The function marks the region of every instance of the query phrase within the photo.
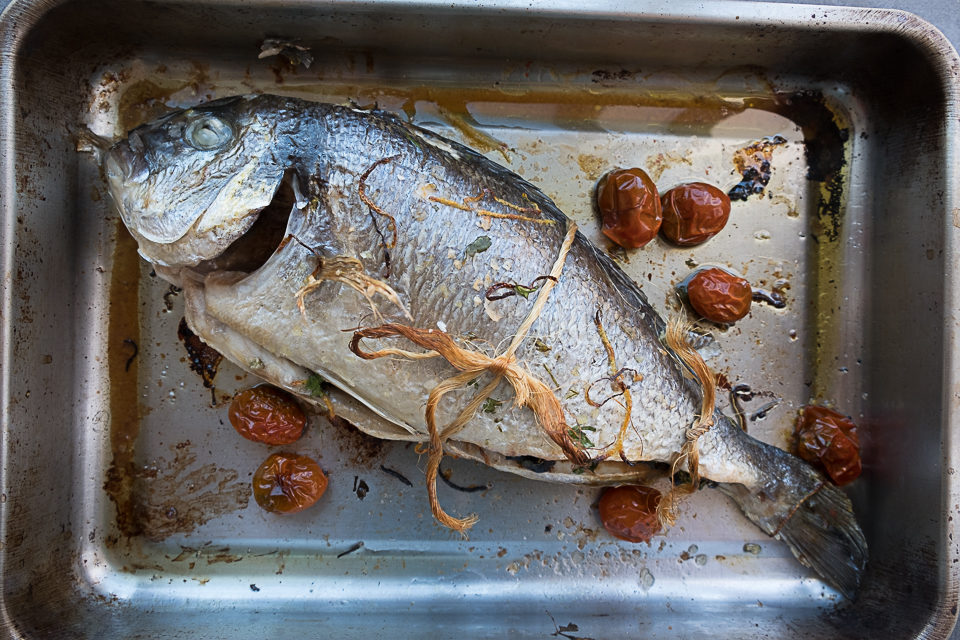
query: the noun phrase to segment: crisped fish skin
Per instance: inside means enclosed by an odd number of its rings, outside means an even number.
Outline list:
[[[391,286],[413,319],[382,297],[375,300],[384,320],[445,331],[466,346],[493,355],[502,352],[534,302],[519,296],[493,302],[483,300],[484,289],[500,280],[528,285],[551,270],[567,228],[567,219],[539,190],[516,175],[464,147],[388,115],[271,96],[229,99],[172,115],[136,131],[107,155],[105,170],[122,216],[160,275],[185,286],[189,320],[198,334],[224,347],[241,366],[263,353],[273,375],[262,375],[291,389],[293,371],[318,371],[394,426],[375,428],[383,437],[420,438],[427,431],[422,410],[429,390],[455,372],[443,360],[359,359],[346,348],[355,327],[379,323],[363,295],[339,282],[325,281],[306,295],[302,314],[296,297],[322,260],[340,257],[360,260],[366,273]],[[614,394],[609,359],[594,322],[599,311],[619,369],[629,370],[633,405],[623,451],[626,461],[671,461],[679,452],[700,406],[701,390],[659,338],[665,326],[637,285],[579,233],[564,263],[564,271],[517,357],[542,380],[556,381],[569,425],[589,438],[588,454],[598,456],[614,441],[623,421],[624,404],[616,398],[598,407],[586,403],[585,392],[600,400]],[[722,483],[752,521],[769,534],[784,538],[796,555],[849,595],[856,587],[866,559],[866,545],[846,497],[800,460],[751,438],[716,411],[714,427],[699,439],[701,475]],[[479,413],[451,444],[477,456],[530,456],[561,461],[564,452],[540,431],[530,410],[510,406],[512,391],[503,383],[493,395],[504,404]],[[217,259],[245,232],[287,171],[292,173],[298,200],[287,225],[288,238],[255,273],[230,272],[217,267]],[[446,398],[438,411],[441,425],[453,418],[474,391],[469,387]],[[190,149],[190,132],[208,118],[216,148]],[[481,236],[489,238],[489,248],[479,253],[466,250]],[[201,183],[203,198],[181,192]],[[537,337],[551,348],[546,352],[534,346]]]

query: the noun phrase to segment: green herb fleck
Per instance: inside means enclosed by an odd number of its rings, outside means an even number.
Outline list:
[[[541,338],[537,338],[534,344],[538,351],[545,353],[550,351],[551,347],[545,343]]]
[[[596,432],[595,428],[593,426],[578,424],[568,429],[568,434],[570,438],[585,448],[591,448],[595,446],[594,444],[587,436],[584,432],[589,431]]]
[[[567,393],[565,397],[565,399],[570,399],[578,396],[579,392],[573,388],[571,388]]]
[[[514,288],[518,295],[528,299],[530,294],[538,290],[539,287],[528,288],[522,285],[517,284]]]
[[[259,358],[255,358],[248,363],[251,369],[259,369],[264,367],[263,361]]]
[[[489,236],[484,235],[478,237],[465,248],[465,257],[471,257],[479,253],[484,252],[489,249],[492,243]]]
[[[412,144],[419,150],[422,151],[422,147],[416,137],[408,131],[404,130],[402,135]]]
[[[319,375],[315,373],[311,373],[304,386],[307,392],[312,396],[317,397],[321,397],[325,396],[324,386],[326,381]]]
[[[542,367],[546,370],[550,377],[556,388],[559,389],[560,387],[559,383],[550,369],[546,364],[542,364]]]
[[[482,406],[482,411],[485,413],[494,413],[497,409],[497,408],[503,404],[502,402],[494,398],[487,398],[484,402]]]
[[[479,388],[479,378],[474,378],[467,383],[468,386],[472,386],[475,388]]]
[[[572,472],[575,474],[579,475],[584,473],[585,471],[584,467],[580,466],[577,466],[572,468]]]

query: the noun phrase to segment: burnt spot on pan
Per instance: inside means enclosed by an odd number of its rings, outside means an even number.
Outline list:
[[[845,181],[842,170],[846,163],[846,148],[850,134],[849,128],[843,125],[843,118],[828,105],[822,93],[814,89],[796,92],[776,92],[770,97],[751,98],[745,101],[745,106],[770,111],[788,118],[801,128],[803,134],[808,180],[821,183],[817,204],[816,231],[814,238],[820,241],[835,242],[840,236],[843,217],[843,190]]]
[[[733,162],[742,179],[739,183],[729,190],[728,194],[731,200],[747,200],[750,195],[762,196],[772,174],[772,162],[774,148],[787,142],[782,136],[776,135],[753,142],[738,150],[734,153]]]
[[[189,359],[190,369],[201,376],[204,387],[213,389],[215,377],[220,363],[223,357],[220,353],[205,343],[195,334],[191,330],[187,324],[185,318],[182,318],[178,328],[178,338],[184,343]]]

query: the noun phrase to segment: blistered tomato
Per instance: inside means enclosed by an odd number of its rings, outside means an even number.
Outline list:
[[[844,485],[850,483],[861,474],[861,463],[856,425],[846,416],[828,408],[820,406],[805,406],[796,425],[798,455],[805,460],[824,469],[836,485]]]
[[[598,185],[596,194],[598,207],[602,217],[602,230],[605,235],[622,247],[630,249],[642,247],[655,237],[661,225],[662,219],[661,203],[657,189],[650,177],[640,168],[613,171],[604,176]]]
[[[280,445],[293,443],[300,437],[306,424],[305,414],[291,395],[281,390],[267,386],[259,386],[239,392],[234,396],[229,409],[229,420],[239,434],[250,440],[271,445]]]
[[[697,272],[687,285],[687,296],[693,309],[703,317],[713,322],[729,324],[741,319],[746,316],[750,309],[752,301],[752,290],[748,281],[717,268],[709,268]]]
[[[661,492],[650,487],[633,485],[624,485],[606,489],[599,500],[599,512],[603,525],[612,536],[632,542],[649,542],[653,535],[660,531],[661,527],[656,511],[661,498]]]
[[[705,183],[695,182],[677,186],[666,192],[661,198],[663,218],[661,231],[665,237],[673,243],[682,246],[691,246],[701,244],[720,232],[728,221],[731,206],[729,197],[717,187]]]
[[[316,462],[307,456],[281,453],[277,453],[270,456],[255,472],[252,483],[254,497],[259,506],[268,511],[284,514],[296,513],[314,504],[324,493],[327,487],[327,478]]]

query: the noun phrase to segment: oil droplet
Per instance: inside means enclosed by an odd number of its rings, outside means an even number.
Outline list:
[[[759,230],[754,233],[754,238],[757,240],[769,240],[771,237],[771,233],[766,230]]]
[[[759,555],[762,549],[759,544],[751,543],[745,543],[743,546],[743,551],[755,555]]]
[[[788,333],[790,340],[794,341],[796,340],[798,335],[796,330],[795,329],[791,329]]]
[[[695,556],[694,560],[696,564],[700,566],[704,566],[707,562],[708,557],[704,554],[700,554],[696,556]]]

